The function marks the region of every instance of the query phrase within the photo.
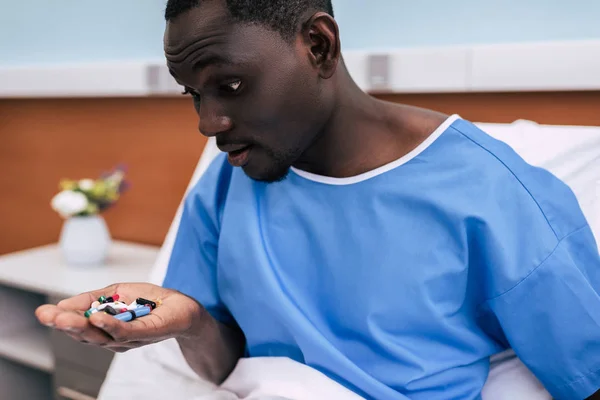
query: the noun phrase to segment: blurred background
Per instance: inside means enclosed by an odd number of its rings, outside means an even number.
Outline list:
[[[106,214],[113,236],[157,245],[162,241],[205,141],[196,131],[197,122],[189,100],[178,96],[177,88],[154,90],[147,88],[149,66],[163,67],[162,45],[164,0],[107,0],[103,2],[77,1],[1,0],[0,23],[0,225],[0,254],[55,241],[62,222],[47,206],[60,178],[93,176],[118,163],[127,163],[133,188],[117,207]],[[598,76],[585,80],[591,70],[599,67],[600,3],[594,0],[498,0],[416,1],[394,0],[333,0],[341,32],[343,50],[355,79],[367,90],[387,98],[462,114],[466,118],[502,122],[545,114],[548,123],[592,123],[554,113],[552,107],[574,107],[591,95],[598,106],[597,94],[588,91],[600,88]],[[366,59],[370,53],[390,56],[391,87],[369,87]],[[537,93],[555,90],[548,81],[538,82],[545,71],[563,67],[571,77],[557,76],[554,81],[562,92],[540,98]],[[503,108],[510,104],[534,101],[543,109],[523,111],[522,116]],[[471,62],[478,63],[479,76],[465,77]],[[551,48],[567,42],[563,57]],[[507,82],[506,74],[513,73],[515,83]],[[474,79],[481,87],[467,87]],[[525,71],[515,71],[521,61]],[[588,63],[572,69],[582,60]],[[482,54],[468,53],[474,48]],[[500,87],[494,89],[495,78]]]
[[[162,44],[165,0],[54,0],[0,0],[0,316],[5,324],[0,329],[0,400],[17,398],[53,398],[61,388],[61,398],[88,399],[96,395],[112,356],[96,355],[37,328],[32,315],[36,306],[114,281],[145,279],[157,256],[207,141],[197,131],[198,122],[189,98],[181,96],[164,67]],[[431,108],[476,122],[506,124],[521,120],[556,126],[600,126],[600,1],[594,0],[368,0],[333,0],[336,18],[340,25],[343,55],[353,77],[365,91],[387,100]],[[113,253],[99,269],[71,267],[56,247],[67,221],[50,204],[61,189],[60,180],[94,179],[120,165],[125,165],[128,190],[103,214],[96,234],[113,244]],[[64,199],[63,207],[76,207],[77,199]],[[25,397],[15,393],[27,386],[32,391]],[[88,368],[89,359],[99,358],[97,368]],[[89,198],[85,183],[78,190]]]
[[[333,0],[335,14],[338,21],[345,50],[451,45],[592,39],[600,38],[600,27],[597,19],[600,13],[600,4],[594,0],[574,0],[568,3],[560,0],[458,0],[454,1],[432,0],[413,1],[403,0]],[[60,0],[55,2],[31,0],[10,1],[2,0],[1,33],[2,66],[13,66],[50,63],[88,62],[138,60],[163,60],[162,44],[164,0],[131,0],[127,1],[107,0],[101,5],[90,1]]]

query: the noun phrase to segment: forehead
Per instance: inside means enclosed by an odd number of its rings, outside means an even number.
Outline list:
[[[197,50],[202,47],[225,43],[232,30],[232,22],[227,12],[226,7],[217,5],[221,2],[212,1],[204,2],[201,6],[190,9],[172,20],[167,22],[164,37],[164,48],[167,58],[176,58],[179,56],[183,56],[190,51]]]
[[[284,39],[281,34],[262,24],[237,22],[231,18],[224,2],[219,8],[220,0],[202,2],[200,7],[193,8],[167,23],[164,40],[165,55],[168,67],[171,73],[180,84],[195,88],[201,87],[217,73],[254,76],[279,76],[281,72],[296,69],[302,61],[303,47]]]
[[[224,1],[205,1],[201,6],[193,8],[167,23],[164,38],[164,49],[167,62],[170,66],[185,66],[198,57],[202,58],[205,53],[211,53],[221,56],[225,59],[245,61],[252,59],[270,56],[274,56],[273,52],[281,52],[282,46],[286,44],[280,34],[259,24],[251,24],[235,22],[230,16]]]

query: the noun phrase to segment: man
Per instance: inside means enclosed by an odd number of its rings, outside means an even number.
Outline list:
[[[163,288],[145,284],[120,284],[38,309],[40,321],[67,332],[77,339],[121,351],[175,336],[190,366],[200,375],[220,383],[242,356],[283,356],[307,364],[364,397],[380,399],[477,399],[487,377],[490,356],[511,347],[556,399],[584,399],[600,389],[600,262],[594,238],[571,190],[549,173],[528,165],[508,147],[456,116],[379,101],[363,93],[352,81],[340,55],[340,38],[329,0],[169,0],[166,12],[165,52],[170,72],[193,98],[202,134],[214,137],[224,154],[216,159],[187,198]],[[114,293],[126,298],[162,298],[163,304],[147,316],[126,324],[99,312],[86,319],[80,315],[96,297]]]

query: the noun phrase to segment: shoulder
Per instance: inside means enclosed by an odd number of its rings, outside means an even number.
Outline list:
[[[467,163],[466,170],[478,179],[478,182],[471,182],[470,185],[476,186],[488,193],[492,192],[501,199],[499,206],[504,206],[507,211],[511,209],[515,212],[540,213],[543,218],[558,240],[583,227],[587,223],[580,208],[578,201],[570,187],[547,170],[529,164],[511,148],[508,144],[489,135],[471,122],[460,119],[452,124],[446,133],[460,143],[457,147],[460,157]],[[520,207],[509,207],[511,203]]]
[[[215,158],[209,165],[194,185],[190,188],[185,197],[184,204],[184,216],[195,218],[199,217],[205,221],[210,221],[214,226],[218,228],[221,214],[230,188],[233,172],[233,168],[227,161],[226,154],[219,154]]]
[[[587,226],[587,222],[573,192],[566,184],[546,170],[529,164],[507,144],[492,137],[468,121],[457,120],[444,132],[436,153],[444,159],[443,174],[452,176],[454,184],[447,191],[448,198],[456,197],[459,201],[447,201],[453,211],[458,209],[464,248],[468,248],[468,260],[470,267],[480,279],[481,289],[489,300],[509,291],[529,276],[569,237]],[[442,151],[453,154],[444,157]]]
[[[208,166],[206,170],[192,187],[187,196],[188,199],[200,196],[213,195],[217,195],[228,190],[233,172],[233,168],[227,161],[226,155],[220,152]]]

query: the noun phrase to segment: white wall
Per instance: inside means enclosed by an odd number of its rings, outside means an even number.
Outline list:
[[[336,13],[341,27],[343,44],[345,50],[439,45],[600,38],[600,0],[359,0],[333,0]],[[164,0],[0,0],[0,66],[151,59],[162,60],[162,45]]]
[[[600,0],[338,0],[334,0],[334,8],[342,33],[343,45],[344,49],[357,49],[472,44],[591,39],[600,38]]]
[[[70,63],[77,62],[162,58],[162,45],[164,0],[0,0],[0,66]]]

